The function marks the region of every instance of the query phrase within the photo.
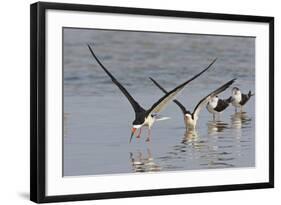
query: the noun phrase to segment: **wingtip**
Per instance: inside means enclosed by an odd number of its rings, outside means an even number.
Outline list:
[[[90,45],[91,44],[87,44],[88,47],[91,52],[92,50],[92,49]]]
[[[253,94],[251,90],[249,90],[248,95],[250,96],[254,96],[255,94],[254,92]]]
[[[237,79],[238,78],[234,78],[228,82],[231,84],[233,84]]]
[[[149,77],[150,80],[155,83],[156,81],[151,77]]]
[[[95,44],[93,43],[89,44],[87,44],[88,48],[91,50],[92,50],[92,46]]]
[[[217,57],[212,61],[211,65],[212,65],[216,62],[218,58]]]
[[[207,68],[207,69],[211,67],[217,60],[217,57],[216,57]],[[215,69],[214,67],[213,69]]]

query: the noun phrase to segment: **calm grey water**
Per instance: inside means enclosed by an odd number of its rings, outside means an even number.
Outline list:
[[[64,28],[64,40],[64,146],[63,150],[64,176],[107,174],[158,171],[169,171],[203,169],[249,167],[255,166],[255,96],[250,100],[244,109],[244,113],[235,114],[232,105],[227,109],[214,121],[206,109],[201,110],[196,133],[186,132],[181,111],[173,102],[160,115],[169,116],[170,120],[156,122],[152,129],[152,139],[150,143],[144,142],[148,131],[144,128],[140,139],[133,138],[132,143],[128,143],[130,134],[131,124],[134,118],[134,112],[127,100],[101,69],[92,57],[87,47],[88,43],[93,44],[96,53],[103,63],[143,107],[148,108],[164,94],[147,78],[152,76],[167,89],[171,89],[190,78],[208,65],[214,58],[218,58],[212,69],[189,84],[177,99],[192,111],[200,99],[232,78],[238,78],[234,86],[238,86],[245,94],[249,90],[255,91],[255,38],[249,37],[238,37],[157,33],[72,29]],[[226,99],[232,92],[228,89],[219,96]]]

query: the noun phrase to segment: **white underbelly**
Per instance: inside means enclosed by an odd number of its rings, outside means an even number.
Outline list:
[[[146,119],[145,117],[145,121],[143,125],[143,126],[147,126],[147,127],[151,128],[155,121],[155,119],[153,116],[152,118],[150,114]]]
[[[186,128],[190,130],[194,130],[196,127],[196,120],[190,119],[185,118],[185,122]]]
[[[217,113],[216,112],[213,107],[209,104],[206,105],[208,106],[206,106],[208,111],[213,114]]]
[[[241,107],[240,103],[241,102],[237,100],[233,100],[232,103],[233,106],[236,107]]]
[[[232,96],[233,100],[232,101],[232,105],[235,107],[241,107],[240,103],[241,99],[241,95],[236,95]]]

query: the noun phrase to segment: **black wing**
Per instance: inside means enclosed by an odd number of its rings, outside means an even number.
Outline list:
[[[229,98],[223,100],[226,101],[227,103],[231,103],[233,100],[233,99],[231,95]]]
[[[161,90],[166,94],[169,92],[167,91],[157,82],[153,79],[154,78],[149,77],[152,82]],[[174,99],[173,102],[177,104],[179,106],[183,113],[184,115],[186,113],[186,109],[178,100]]]
[[[114,84],[118,87],[127,98],[131,104],[135,112],[136,113],[145,112],[145,111],[134,99],[129,93],[116,79],[105,67],[100,61],[94,53],[89,44],[88,47],[91,53],[95,59],[101,67],[107,74],[111,79]]]
[[[210,68],[216,60],[215,58],[208,67],[203,70],[199,73],[194,76],[190,79],[181,84],[169,92],[167,93],[162,97],[155,103],[152,106],[146,113],[146,116],[155,112],[156,113],[161,111],[170,101],[174,100],[175,97],[184,87],[186,85],[190,82],[198,77]]]
[[[214,91],[212,92],[201,100],[196,106],[192,114],[193,118],[195,117],[198,118],[199,113],[203,107],[207,104],[210,99],[215,96],[227,89],[231,84],[233,84],[236,79],[232,79],[232,80],[223,85]]]
[[[241,104],[242,106],[246,104],[247,102],[251,97],[252,96],[254,95],[251,93],[251,92],[250,90],[248,94],[242,94],[241,97],[242,97],[240,102],[240,106]]]
[[[229,105],[229,103],[227,99],[225,100],[219,99],[217,105],[214,109],[215,111],[220,112],[226,109]]]

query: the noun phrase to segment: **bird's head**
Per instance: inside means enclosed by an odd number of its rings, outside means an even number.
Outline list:
[[[190,111],[186,111],[185,116],[187,119],[191,119],[192,117],[192,113]]]
[[[211,98],[210,102],[213,103],[217,103],[219,99],[218,96],[215,96]]]
[[[236,87],[233,87],[232,90],[232,94],[235,95],[236,95],[240,93],[240,89]]]

